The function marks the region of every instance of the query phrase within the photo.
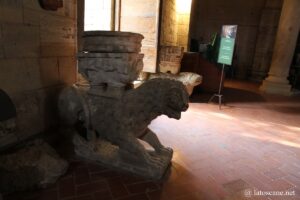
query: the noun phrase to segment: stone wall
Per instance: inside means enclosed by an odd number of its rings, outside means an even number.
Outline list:
[[[177,24],[177,45],[183,47],[184,47],[185,51],[189,50],[188,49],[188,43],[189,29],[190,17],[190,13],[178,13],[177,16],[178,21]]]
[[[190,19],[190,13],[189,11],[185,12],[180,12],[177,8],[181,5],[178,5],[178,0],[170,0],[166,1],[163,1],[162,4],[161,25],[160,36],[160,45],[163,46],[177,46],[184,47],[185,50],[187,50],[188,46],[189,27]],[[184,3],[188,4],[191,2],[187,1]]]
[[[144,61],[143,59],[144,65],[143,71],[148,72],[155,72],[157,64],[157,54],[158,34],[159,0],[122,0],[121,3],[120,31],[126,31],[140,33],[145,37],[142,43],[142,48],[141,52],[145,54]]]
[[[63,85],[74,83],[76,79],[76,62],[75,58],[76,48],[76,0],[64,0],[64,6],[57,11],[47,11],[40,8],[37,0],[0,0],[0,88],[7,92],[12,99],[17,108],[17,132],[9,136],[0,138],[0,149],[4,145],[23,140],[33,135],[44,131],[50,127],[56,124],[55,110],[56,104],[56,95]]]
[[[257,47],[257,38],[259,37],[261,18],[267,2],[272,3],[277,2],[277,0],[252,0],[250,1],[226,0],[213,1],[209,0],[193,0],[196,8],[192,11],[197,13],[192,13],[193,18],[191,24],[191,32],[190,37],[195,39],[202,40],[207,43],[210,39],[213,33],[220,32],[222,24],[238,24],[238,31],[236,43],[236,56],[234,60],[234,65],[233,65],[236,77],[243,79],[248,77],[252,67]],[[278,19],[275,17],[271,19],[272,24],[278,24]]]
[[[167,46],[176,46],[177,44],[177,19],[176,4],[176,0],[164,0],[162,4],[161,24],[160,39],[160,45]]]

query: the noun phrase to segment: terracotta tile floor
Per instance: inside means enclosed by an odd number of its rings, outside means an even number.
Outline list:
[[[5,199],[44,200],[107,200],[111,199],[122,200],[163,200],[167,199],[182,200],[237,200],[248,199],[291,200],[300,199],[300,97],[265,96],[257,92],[257,85],[246,83],[228,81],[224,92],[227,104],[222,110],[218,110],[218,106],[206,103],[211,95],[201,94],[193,97],[188,111],[182,115],[182,119],[178,121],[162,116],[155,120],[150,126],[153,131],[157,133],[163,144],[174,148],[175,152],[169,176],[160,181],[156,182],[112,171],[91,163],[76,161],[72,162],[69,172],[55,185],[49,189],[26,193],[16,194],[5,197]],[[289,191],[290,196],[258,195],[259,191],[265,192],[269,191],[282,192]]]

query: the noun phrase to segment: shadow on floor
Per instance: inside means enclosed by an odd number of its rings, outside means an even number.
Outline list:
[[[274,110],[278,112],[287,114],[298,115],[300,114],[300,108],[299,103],[298,105],[282,106],[268,106],[266,107],[272,110]]]
[[[241,103],[264,102],[266,101],[263,96],[258,93],[253,92],[241,89],[240,89],[225,87],[222,92],[225,103]],[[193,94],[190,99],[190,102],[195,103],[207,103],[211,97],[212,97],[213,93],[196,93],[198,94]],[[213,99],[216,101],[217,101],[217,99]]]

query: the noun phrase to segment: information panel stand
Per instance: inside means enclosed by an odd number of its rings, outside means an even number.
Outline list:
[[[218,98],[219,106],[220,111],[221,109],[222,101],[222,97],[223,95],[221,94],[223,79],[225,64],[223,64],[222,67],[222,69],[220,81],[218,93],[213,95],[209,100],[209,104],[216,96]]]
[[[223,95],[221,94],[222,88],[223,79],[224,75],[224,71],[225,65],[230,65],[232,64],[232,60],[234,49],[235,40],[237,31],[237,25],[224,25],[223,27],[222,25],[222,30],[220,46],[218,58],[218,63],[222,64],[222,69],[219,87],[218,93],[213,95],[209,100],[208,104],[209,103],[216,97],[218,98],[219,108],[221,111],[222,99]]]

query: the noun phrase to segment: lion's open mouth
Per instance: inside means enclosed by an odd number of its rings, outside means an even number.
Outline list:
[[[169,118],[180,119],[181,117],[181,111],[177,111],[172,109],[168,109],[168,112],[167,110],[166,114]]]
[[[168,106],[168,108],[165,114],[170,118],[179,119],[181,118],[181,112],[183,112],[187,110],[189,106],[188,105],[187,103],[186,105],[185,105],[181,108],[173,108],[172,106]]]

